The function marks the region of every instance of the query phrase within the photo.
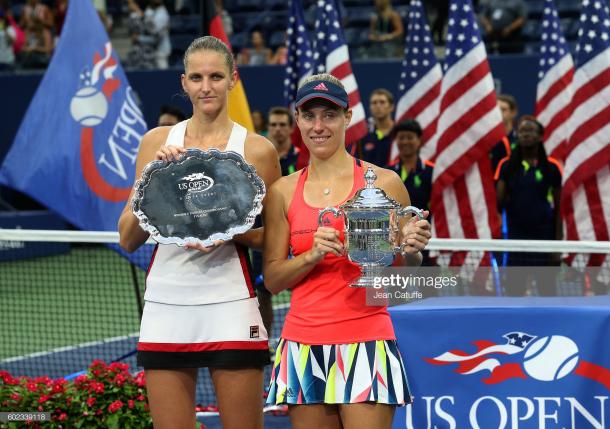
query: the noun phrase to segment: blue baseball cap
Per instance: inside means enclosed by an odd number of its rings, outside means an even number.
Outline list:
[[[348,96],[345,90],[341,87],[333,83],[326,80],[314,80],[304,85],[298,90],[295,103],[296,108],[300,107],[307,101],[317,98],[325,99],[342,108],[347,109],[349,104],[348,100]]]

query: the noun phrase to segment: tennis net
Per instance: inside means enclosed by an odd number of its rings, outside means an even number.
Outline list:
[[[85,370],[94,359],[126,362],[136,372],[135,351],[143,302],[145,270],[154,244],[146,243],[141,251],[126,257],[118,252],[118,237],[116,233],[65,231],[15,230],[0,229],[0,301],[3,307],[0,317],[3,335],[0,345],[0,370],[7,370],[14,376],[72,377]],[[482,295],[511,295],[510,283],[515,281],[526,286],[516,294],[541,295],[580,295],[608,293],[610,243],[588,242],[527,242],[488,240],[436,240],[430,243],[431,267],[422,268],[420,273],[430,270],[446,272],[455,254],[461,254],[460,275],[463,279],[457,288],[429,288],[423,296]],[[289,306],[290,292],[285,292],[273,297],[274,319],[270,345],[274,348]],[[569,264],[544,268],[552,277],[552,292],[543,289],[543,280],[534,276],[544,261],[555,260],[548,255],[573,255]],[[197,402],[203,405],[215,403],[212,383],[207,371],[202,370],[198,382]],[[503,268],[506,263],[520,259],[529,263],[527,268]],[[487,270],[482,282],[477,273],[482,265]],[[586,267],[594,259],[601,262],[597,268]],[[267,380],[271,368],[266,368]]]

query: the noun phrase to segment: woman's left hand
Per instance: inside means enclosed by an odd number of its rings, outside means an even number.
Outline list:
[[[423,211],[424,220],[419,220],[418,216],[413,216],[401,230],[401,252],[405,254],[415,254],[423,250],[427,245],[431,236],[431,226],[427,218],[429,214],[429,211]]]
[[[216,240],[212,245],[208,246],[207,247],[198,242],[196,243],[189,243],[185,244],[184,248],[188,250],[198,250],[202,252],[203,253],[209,253],[221,246],[226,242],[222,240]]]

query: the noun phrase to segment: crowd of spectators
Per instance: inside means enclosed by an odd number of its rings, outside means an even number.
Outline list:
[[[178,65],[188,42],[200,32],[201,24],[200,0],[88,0],[93,2],[104,24],[113,37],[120,37],[113,33],[114,28],[122,28],[121,35],[127,33],[129,49],[121,54],[125,67],[133,69],[162,69]],[[0,70],[45,68],[62,31],[68,0],[0,0]],[[237,62],[242,65],[285,64],[287,59],[286,32],[288,1],[215,0],[216,9],[233,46]],[[402,58],[403,52],[409,1],[375,0],[342,0],[340,10],[346,40],[350,48],[352,58]],[[479,17],[480,26],[490,53],[523,52],[527,44],[535,43],[536,27],[528,24],[540,18],[537,4],[531,0],[474,0],[474,5]],[[438,47],[445,43],[449,2],[438,0],[424,1],[434,41]],[[307,25],[313,29],[315,18],[315,0],[303,0]],[[572,35],[570,21],[562,24],[566,27],[568,40]]]

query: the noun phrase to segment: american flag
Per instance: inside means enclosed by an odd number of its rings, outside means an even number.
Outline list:
[[[504,137],[504,128],[497,102],[484,44],[481,37],[470,0],[451,0],[450,7],[446,51],[445,73],[442,81],[440,114],[437,127],[437,132],[432,141],[436,148],[436,161],[434,169],[431,202],[436,236],[446,238],[489,238],[499,235],[500,227],[496,207],[494,183],[488,154],[492,147]],[[454,253],[451,259],[451,265],[462,265],[466,254]]]
[[[293,106],[295,99],[298,87],[306,77],[312,74],[313,66],[313,53],[308,33],[306,27],[301,0],[291,0],[289,23],[287,30],[287,42],[288,58],[285,70],[286,75],[284,82],[284,95],[286,106]]]
[[[434,149],[431,144],[425,144],[436,132],[440,101],[441,83],[443,74],[441,67],[436,58],[433,44],[424,8],[421,0],[413,0],[409,9],[405,52],[398,90],[399,97],[396,107],[395,120],[399,122],[408,118],[415,119],[419,122],[423,129],[422,140],[424,144],[419,152],[424,159],[431,159],[434,155]],[[392,143],[390,159],[394,160],[398,155],[397,145]]]
[[[580,21],[579,38],[575,56],[576,66],[573,84],[572,115],[569,122],[571,133],[567,147],[561,199],[561,208],[566,224],[567,239],[608,241],[610,237],[610,66],[610,15],[606,2],[597,0],[583,0]],[[602,265],[604,255],[592,255],[586,262],[595,266]]]
[[[348,49],[339,20],[338,6],[334,0],[318,0],[316,6],[316,14],[314,46],[315,72],[319,73],[326,72],[338,78],[345,86],[349,99],[349,106],[352,110],[352,118],[346,132],[346,146],[355,142],[367,134],[367,126],[365,112],[361,101],[357,83],[351,67]]]
[[[544,142],[547,154],[555,158],[563,160],[565,148],[569,135],[568,120],[571,114],[572,84],[574,73],[574,67],[573,60],[561,30],[559,17],[553,0],[545,0],[544,9],[541,54],[539,66],[536,107],[535,112],[537,118],[545,128]]]

